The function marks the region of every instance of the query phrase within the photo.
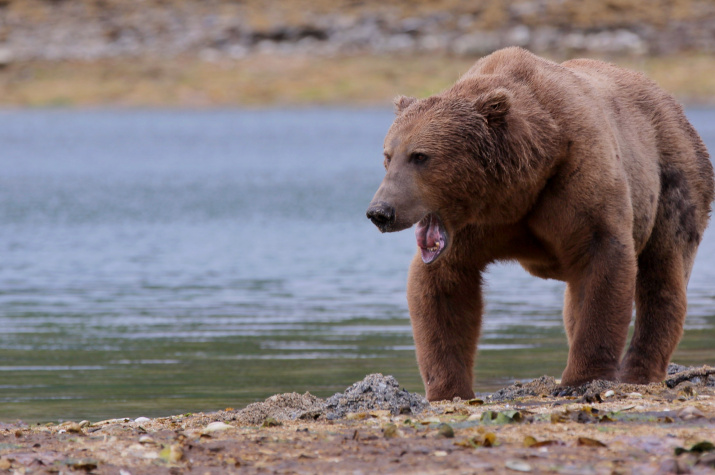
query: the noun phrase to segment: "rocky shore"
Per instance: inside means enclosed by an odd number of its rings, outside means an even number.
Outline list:
[[[310,473],[511,473],[626,474],[713,473],[715,462],[715,368],[707,366],[688,368],[672,365],[665,383],[646,385],[630,385],[599,381],[564,392],[551,377],[545,376],[466,401],[458,400],[429,404],[421,395],[407,392],[392,377],[374,374],[326,400],[307,394],[283,393],[240,410],[228,409],[214,413],[190,414],[159,418],[115,419],[97,422],[83,421],[32,425],[0,423],[0,473]]]
[[[363,54],[446,54],[458,56],[479,56],[508,45],[523,46],[537,53],[567,56],[588,54],[611,55],[669,55],[685,52],[715,52],[715,3],[701,0],[660,0],[654,3],[635,0],[526,0],[511,2],[484,0],[469,2],[446,0],[414,3],[400,0],[354,2],[350,0],[289,2],[249,0],[238,2],[226,0],[195,1],[161,0],[124,1],[116,0],[1,0],[0,5],[0,62],[25,61],[99,60],[138,56],[164,58],[191,56],[205,60],[240,59],[257,54],[328,56]]]

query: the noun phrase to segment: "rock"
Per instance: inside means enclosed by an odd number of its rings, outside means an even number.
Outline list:
[[[398,383],[393,376],[384,376],[378,373],[366,376],[363,380],[352,385],[343,393],[337,393],[328,399],[325,404],[325,414],[327,419],[331,420],[345,417],[349,413],[369,412],[376,410],[388,410],[392,415],[405,414],[416,414],[422,412],[425,408],[429,407],[429,403],[423,396],[400,389]]]
[[[469,34],[463,35],[453,41],[452,50],[455,54],[462,56],[481,56],[486,55],[496,50],[500,47],[500,42],[498,36],[492,32],[477,32]]]
[[[438,436],[446,438],[454,438],[454,431],[452,427],[448,424],[444,423],[440,423],[438,427]]]
[[[9,47],[5,46],[0,46],[0,68],[4,68],[12,63],[14,59],[14,56],[12,51]]]
[[[354,413],[350,412],[352,413],[347,413],[345,417],[348,420],[363,420],[367,418],[369,414],[366,412]]]
[[[83,470],[87,472],[91,472],[97,468],[99,464],[97,460],[89,459],[81,459],[79,460],[72,460],[67,464],[75,470]]]
[[[323,414],[325,405],[325,401],[306,392],[302,395],[297,393],[286,393],[272,396],[263,402],[255,403],[249,405],[245,408],[235,414],[235,419],[239,425],[261,425],[269,416],[278,421],[298,420],[299,419],[314,420]]]
[[[213,422],[209,424],[203,429],[202,433],[206,434],[210,434],[212,433],[225,431],[234,427],[221,421],[216,421],[218,422]]]
[[[670,363],[667,368],[667,375],[672,375],[686,371],[693,368],[691,368],[681,365],[674,363]]]
[[[684,382],[689,381],[694,384],[699,384],[703,382],[704,378],[708,378],[708,382],[711,376],[715,375],[715,368],[705,365],[698,367],[684,367],[677,365],[677,371],[671,375],[670,371],[664,383],[670,388],[674,388]],[[671,368],[669,365],[669,372]]]
[[[71,433],[78,433],[82,432],[80,424],[74,422],[65,426],[65,428],[66,432]]]
[[[528,26],[523,25],[519,25],[512,28],[506,32],[505,39],[505,46],[516,46],[525,47],[530,44],[531,36],[531,32]]]
[[[580,7],[583,22],[574,22],[570,15],[578,2],[572,0],[560,8],[549,7],[544,0],[511,2],[505,9],[503,21],[494,23],[494,30],[475,30],[485,25],[482,7],[466,10],[457,6],[411,9],[411,16],[403,17],[393,11],[368,2],[345,11],[337,7],[324,11],[307,9],[303,18],[277,14],[268,22],[261,20],[268,10],[280,8],[279,3],[235,5],[243,2],[223,2],[223,9],[206,2],[144,2],[103,2],[92,8],[78,8],[78,2],[42,1],[44,13],[38,16],[34,7],[21,7],[35,2],[15,2],[0,31],[0,68],[16,61],[37,60],[77,60],[90,61],[123,57],[169,58],[190,55],[209,62],[243,58],[253,54],[287,55],[291,54],[328,55],[339,53],[388,54],[394,52],[440,51],[470,56],[486,54],[502,46],[517,45],[538,52],[548,51],[560,55],[578,51],[606,54],[666,54],[687,51],[714,52],[712,33],[715,28],[715,9],[702,6],[679,10],[680,14],[668,15],[669,8],[656,9],[645,17],[629,17],[630,9],[626,5],[622,14],[610,15],[598,11],[590,18],[593,7]]]
[[[181,460],[184,455],[182,447],[178,444],[174,444],[169,447],[165,449],[160,453],[160,457],[168,462],[175,463]]]
[[[428,34],[419,39],[417,43],[419,50],[430,52],[446,52],[450,49],[451,39],[449,34]]]
[[[700,465],[709,467],[715,469],[715,453],[711,453],[703,456],[699,458],[698,462],[697,460],[697,465]]]
[[[507,460],[505,463],[505,467],[511,470],[522,472],[531,472],[532,468],[527,462],[520,460]]]
[[[657,473],[660,474],[686,474],[691,473],[690,469],[685,462],[674,458],[664,460],[662,463],[661,463]]]
[[[693,406],[687,406],[678,412],[677,416],[681,419],[685,421],[691,420],[704,417],[704,414],[700,410]]]
[[[267,417],[260,426],[264,428],[276,427],[282,425],[282,424],[272,417]]]
[[[393,423],[387,423],[383,428],[383,436],[386,438],[394,438],[398,435],[397,426]]]
[[[150,422],[151,420],[150,418],[144,417],[139,417],[135,419],[134,422],[139,423],[143,423]]]

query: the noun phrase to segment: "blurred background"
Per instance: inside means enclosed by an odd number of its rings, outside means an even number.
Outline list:
[[[242,406],[280,392],[307,391],[326,397],[375,371],[393,375],[409,390],[422,392],[404,295],[407,269],[415,248],[412,231],[381,236],[363,214],[382,177],[382,140],[392,120],[391,99],[399,93],[424,97],[449,86],[480,57],[504,46],[518,45],[557,61],[583,56],[605,59],[646,73],[685,104],[687,114],[711,150],[715,149],[715,1],[675,0],[380,1],[0,0],[0,421],[46,421],[167,415]],[[486,314],[475,374],[477,391],[490,391],[518,379],[561,374],[568,352],[561,321],[562,283],[531,278],[517,265],[498,264],[488,270]],[[715,364],[715,234],[706,233],[690,283],[687,332],[673,360],[681,364]]]

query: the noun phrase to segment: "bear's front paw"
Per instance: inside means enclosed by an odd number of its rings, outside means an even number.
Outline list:
[[[617,380],[617,370],[609,368],[594,369],[577,371],[573,371],[567,367],[562,376],[561,385],[563,388],[567,387],[578,388],[586,384],[596,380],[615,381]]]
[[[662,382],[665,378],[665,371],[648,371],[641,368],[627,368],[619,373],[618,380],[619,382],[633,384],[648,384],[656,382]]]
[[[618,376],[619,382],[634,384],[647,384],[655,382],[661,382],[665,379],[667,367],[667,361],[665,364],[655,361],[651,361],[644,358],[627,354],[621,366]]]

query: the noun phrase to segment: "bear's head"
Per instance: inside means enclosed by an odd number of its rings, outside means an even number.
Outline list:
[[[509,91],[499,88],[473,98],[451,95],[434,96],[421,100],[399,96],[395,101],[397,116],[389,130],[384,143],[384,163],[386,174],[367,211],[367,215],[382,232],[400,231],[417,224],[415,233],[424,263],[432,263],[449,248],[449,236],[467,224],[474,223],[484,205],[486,194],[491,192],[487,184],[500,178],[500,156],[507,152],[500,149],[512,99]]]

